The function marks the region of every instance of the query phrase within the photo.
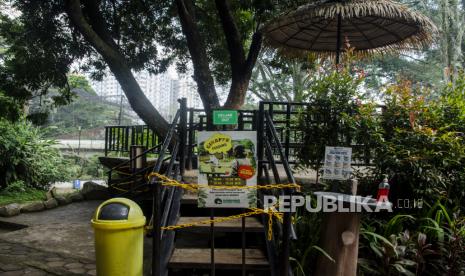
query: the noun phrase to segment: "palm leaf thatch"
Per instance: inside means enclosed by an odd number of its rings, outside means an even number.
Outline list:
[[[437,29],[430,19],[418,12],[410,10],[405,6],[390,0],[326,0],[304,5],[293,11],[284,14],[270,22],[262,28],[265,38],[265,45],[273,48],[277,48],[284,54],[288,56],[300,56],[309,52],[314,52],[320,55],[333,55],[337,48],[338,19],[339,15],[341,19],[340,34],[342,41],[347,41],[355,50],[365,54],[377,53],[389,51],[397,52],[408,49],[421,47],[431,42],[433,37],[437,33]]]

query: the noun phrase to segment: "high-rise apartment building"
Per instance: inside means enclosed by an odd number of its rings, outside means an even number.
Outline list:
[[[144,93],[148,99],[164,118],[171,121],[179,107],[178,98],[187,97],[188,107],[203,108],[200,99],[197,93],[197,89],[194,81],[189,77],[179,78],[181,79],[173,78],[167,73],[158,74],[158,75],[151,74],[145,71],[135,73],[135,77]],[[102,81],[91,83],[94,89],[98,95],[106,100],[117,103],[120,103],[121,99],[127,101],[121,88],[121,87],[116,79],[112,74],[108,74]]]

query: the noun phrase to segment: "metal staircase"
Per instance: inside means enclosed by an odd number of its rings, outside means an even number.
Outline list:
[[[267,240],[268,226],[268,217],[264,214],[237,220],[170,231],[162,231],[161,227],[198,221],[247,212],[243,209],[217,209],[197,208],[196,195],[185,191],[178,187],[168,187],[160,185],[160,181],[154,177],[148,182],[147,175],[152,172],[162,173],[172,179],[183,181],[184,169],[192,165],[193,151],[192,134],[195,130],[192,126],[185,99],[181,99],[178,111],[171,124],[168,134],[162,142],[132,157],[128,160],[113,167],[109,172],[109,188],[115,195],[132,198],[140,203],[147,215],[151,217],[152,231],[150,235],[153,239],[152,275],[291,275],[289,264],[289,250],[290,240],[295,237],[291,222],[291,214],[285,213],[283,223],[273,222],[273,236],[271,240]],[[268,110],[262,109],[258,112],[253,112],[251,127],[258,132],[258,157],[259,185],[267,184],[294,183],[294,179],[286,156],[289,152],[284,149],[280,137]],[[156,156],[156,161],[142,168],[134,169],[131,164],[149,154]],[[263,191],[258,191],[258,207],[263,208],[262,196],[271,192],[275,194],[292,194],[292,190]],[[284,167],[285,175],[279,175],[278,164]],[[238,130],[244,129],[244,124],[238,126]],[[202,123],[196,126],[203,128]]]

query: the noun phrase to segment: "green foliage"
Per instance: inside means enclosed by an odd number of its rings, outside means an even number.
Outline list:
[[[253,71],[249,87],[249,91],[259,100],[300,102],[302,101],[310,82],[313,80],[314,72],[314,68],[316,64],[316,60],[311,62],[306,63],[301,60],[288,60],[284,58],[280,58],[273,55],[270,58],[266,53],[261,55]]]
[[[465,122],[457,114],[450,116],[453,111],[459,112],[456,106],[465,103],[462,99],[458,98],[456,92],[448,93],[434,101],[427,100],[428,91],[420,91],[413,89],[409,82],[402,82],[388,88],[385,101],[386,107],[379,120],[379,125],[375,132],[367,132],[366,137],[376,137],[378,141],[375,148],[374,168],[371,172],[373,176],[380,178],[381,174],[387,174],[391,176],[392,191],[394,198],[400,197],[423,198],[428,202],[434,202],[439,197],[449,198],[451,202],[464,202],[465,176],[465,140],[463,134],[463,126]]]
[[[359,258],[359,269],[361,275],[462,275],[465,271],[465,217],[461,216],[456,208],[449,209],[439,201],[415,216],[409,215],[397,215],[387,221],[372,218],[366,219],[361,231]]]
[[[96,93],[93,89],[89,83],[89,82],[85,76],[76,74],[69,74],[68,77],[68,82],[71,89],[81,89],[89,93],[89,94],[96,95]]]
[[[43,125],[47,137],[55,137],[66,134],[72,134],[77,137],[80,127],[82,132],[86,133],[86,130],[98,128],[102,128],[109,125],[117,125],[119,117],[120,109],[118,105],[104,101],[96,96],[83,90],[75,90],[77,94],[76,99],[71,103],[67,105],[58,107],[50,112],[46,121]],[[121,120],[122,125],[130,125],[133,119],[123,113]]]
[[[16,181],[23,181],[29,187],[44,189],[52,182],[66,179],[68,174],[67,165],[57,149],[53,148],[54,142],[50,140],[44,140],[41,131],[26,121],[20,121],[16,123],[12,123],[4,120],[0,120],[0,189],[3,189],[14,183],[19,183]]]
[[[29,201],[42,200],[46,199],[46,192],[42,190],[27,187],[27,186],[22,180],[18,180],[11,183],[6,189],[0,190],[0,206],[12,203],[20,203]]]
[[[69,164],[70,178],[73,179],[89,180],[96,179],[102,179],[106,178],[105,170],[99,161],[98,158],[99,155],[95,155],[90,157],[76,155],[66,156],[65,158]]]
[[[68,34],[56,35],[57,30],[60,29],[59,21],[49,22],[45,26],[40,24],[38,18],[31,17],[29,22],[24,24],[23,18],[24,14],[18,17],[12,17],[4,11],[11,12],[11,9],[4,9],[0,15],[0,34],[3,44],[4,50],[0,58],[1,62],[0,69],[0,89],[8,96],[13,98],[22,106],[26,104],[30,99],[39,98],[47,94],[50,87],[57,87],[56,92],[52,99],[58,104],[65,104],[71,101],[72,94],[69,88],[66,75],[73,60],[70,56],[75,55],[71,52],[79,51],[79,48],[69,49],[69,52],[61,47],[69,39],[70,44],[74,41]],[[49,16],[53,11],[49,10],[45,16]],[[34,26],[34,30],[31,29],[27,30],[29,25]],[[44,11],[36,10],[37,14]],[[50,16],[49,19],[53,20]]]
[[[351,138],[357,136],[359,129],[350,124],[352,117],[359,116],[358,111],[360,100],[360,91],[363,80],[363,74],[350,65],[350,59],[346,59],[347,65],[328,71],[321,69],[309,86],[306,90],[304,97],[304,102],[308,103],[308,107],[302,111],[298,119],[298,128],[303,131],[303,141],[304,147],[298,154],[301,167],[310,167],[318,171],[322,164],[322,157],[324,156],[325,146],[349,146],[351,142]]]
[[[308,100],[310,107],[303,111],[298,121],[299,127],[304,133],[304,147],[299,156],[301,166],[319,170],[324,154],[325,146],[344,146],[363,145],[354,147],[354,159],[359,159],[369,154],[373,167],[368,168],[369,173],[355,175],[360,181],[362,193],[374,195],[376,187],[373,183],[378,183],[385,173],[390,176],[392,198],[422,198],[426,201],[433,202],[439,197],[449,198],[451,202],[465,202],[465,160],[464,111],[465,101],[463,79],[458,80],[456,84],[447,86],[439,98],[433,97],[431,91],[413,85],[407,81],[402,81],[387,88],[384,97],[385,106],[381,113],[377,112],[376,107],[373,103],[362,103],[359,88],[361,81],[352,70],[343,69],[324,74],[320,80],[315,82],[308,88],[309,94]]]
[[[208,58],[208,62],[214,78],[217,84],[224,85],[231,81],[231,64],[224,29],[218,16],[215,1],[207,0],[195,1],[197,25],[204,41]],[[274,1],[266,0],[264,1],[229,1],[231,11],[240,34],[241,41],[246,53],[250,46],[253,35],[261,25],[282,12],[299,6],[307,1],[297,0],[292,0]],[[185,72],[190,58],[186,42],[182,36],[179,36],[182,30],[179,24],[173,24],[173,16],[176,12],[175,6],[172,1],[165,0],[160,2],[159,6],[156,12],[157,23],[161,28],[159,43],[164,46],[166,50],[164,54],[176,61],[176,65],[179,71]]]
[[[386,88],[383,97],[385,106],[380,112],[373,103],[360,100],[359,80],[354,70],[339,71],[339,75],[333,72],[326,73],[320,82],[313,82],[309,88],[309,101],[314,107],[304,110],[298,120],[299,125],[304,132],[305,146],[299,157],[303,165],[316,169],[320,167],[325,145],[343,145],[364,144],[364,150],[371,153],[371,162],[375,165],[356,175],[359,182],[359,194],[373,195],[383,174],[389,175],[391,187],[390,198],[395,204],[398,198],[422,199],[427,208],[407,214],[396,212],[393,218],[387,219],[385,214],[370,214],[361,230],[359,270],[361,275],[461,275],[465,273],[465,219],[463,215],[465,203],[465,137],[464,133],[465,79],[463,75],[440,91],[433,91],[404,80]],[[312,271],[311,264],[299,261],[303,251],[298,251],[292,258],[297,262],[296,269],[303,267],[306,274]],[[309,226],[306,236],[320,233]],[[355,158],[360,157],[354,147]]]
[[[6,95],[3,91],[0,90],[0,119],[5,119],[13,121],[15,121],[19,119],[21,114],[21,106],[18,102],[18,101],[11,97]]]

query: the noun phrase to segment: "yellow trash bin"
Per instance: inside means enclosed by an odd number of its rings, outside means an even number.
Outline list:
[[[94,229],[97,273],[98,276],[138,276],[143,274],[143,245],[144,227],[146,220],[140,207],[134,202],[125,198],[115,198],[103,202],[97,209],[91,222]]]

